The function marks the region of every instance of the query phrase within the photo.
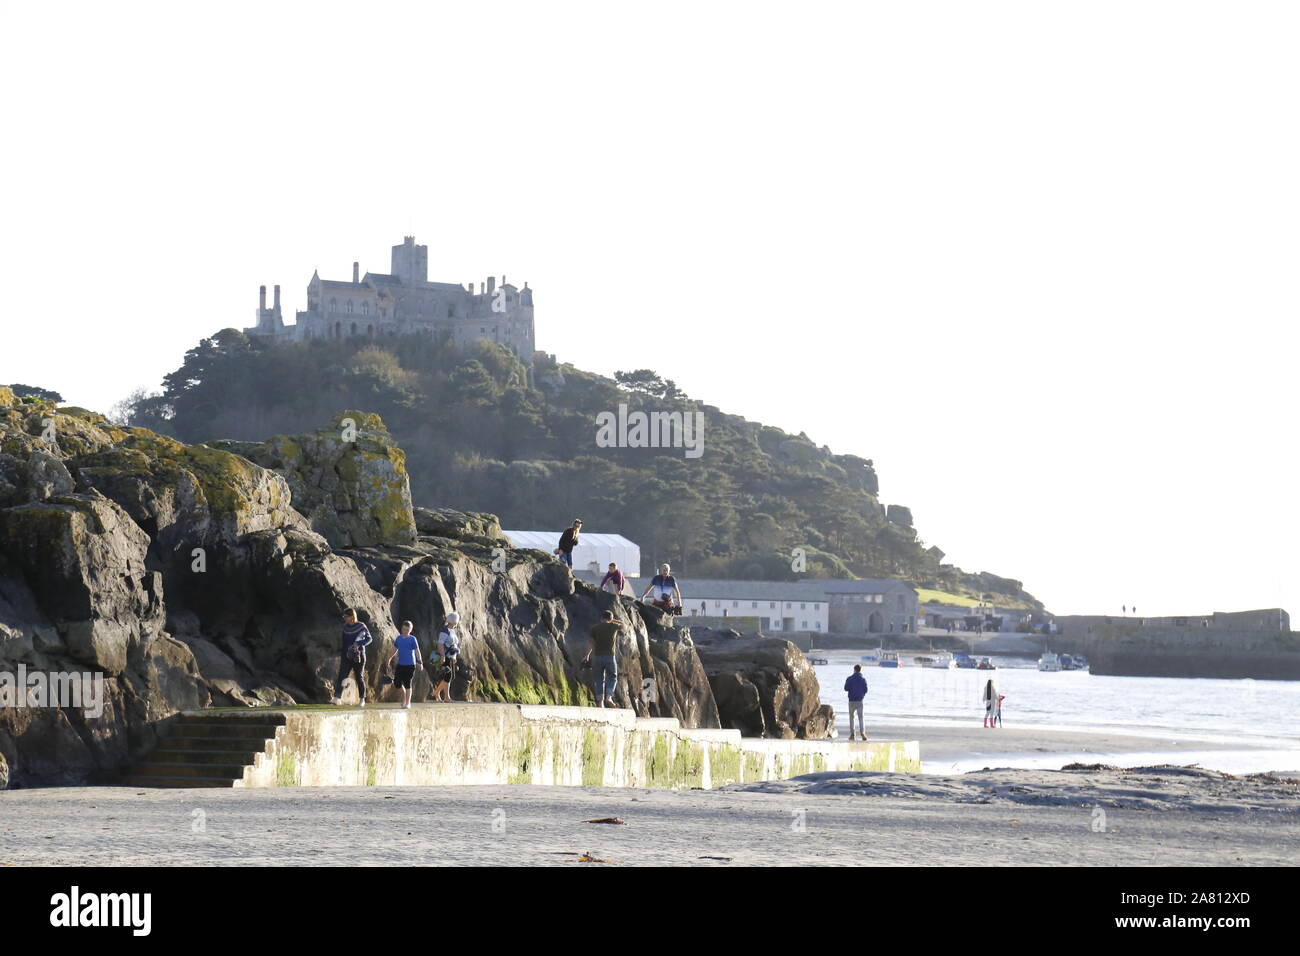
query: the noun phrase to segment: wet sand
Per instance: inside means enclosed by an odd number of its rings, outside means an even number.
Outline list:
[[[0,792],[0,865],[230,865],[801,865],[1291,865],[1300,854],[1300,777],[1229,778],[1206,771],[1159,769],[1127,772],[995,771],[952,776],[870,773],[828,774],[707,791],[682,791],[522,786],[161,790],[126,788],[66,788]],[[615,817],[621,824],[584,822]]]

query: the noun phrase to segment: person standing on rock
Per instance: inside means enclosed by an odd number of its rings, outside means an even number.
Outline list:
[[[868,684],[861,672],[861,664],[855,664],[853,673],[845,681],[844,689],[848,696],[849,724],[849,740],[854,741],[854,717],[856,713],[858,730],[863,741],[867,739],[863,717],[864,699],[868,691]]]
[[[579,543],[579,536],[582,524],[581,519],[575,519],[572,525],[561,536],[558,547],[555,552],[559,557],[561,562],[565,564],[572,570],[573,566],[572,552]]]
[[[599,707],[616,707],[614,696],[617,691],[617,641],[624,624],[615,620],[613,612],[607,609],[603,614],[603,620],[591,628],[584,663],[591,663],[595,698]]]
[[[365,624],[360,622],[354,609],[349,608],[344,610],[342,616],[343,624],[340,667],[335,686],[335,695],[330,702],[336,706],[342,703],[341,697],[344,684],[349,675],[354,676],[357,685],[360,708],[365,706],[366,689],[364,671],[366,660],[365,647],[372,643],[373,638]]]
[[[421,658],[418,641],[412,634],[413,622],[403,621],[400,626],[400,635],[394,640],[395,648],[387,663],[391,666],[393,659],[397,658],[397,665],[394,670],[394,683],[401,691],[403,709],[410,708],[413,677],[421,662]]]
[[[458,660],[460,640],[456,628],[459,621],[459,613],[451,612],[446,616],[444,625],[440,631],[437,639],[436,650],[439,656],[438,666],[435,676],[434,700],[441,702],[452,702],[450,691],[450,683],[454,679]]]

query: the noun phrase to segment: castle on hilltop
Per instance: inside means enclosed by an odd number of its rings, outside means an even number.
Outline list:
[[[400,333],[446,334],[449,344],[462,350],[483,339],[509,348],[520,361],[531,365],[535,346],[532,290],[525,284],[521,289],[490,276],[475,293],[473,282],[466,285],[427,281],[428,249],[407,235],[401,245],[393,245],[390,274],[361,273],[355,261],[351,281],[324,280],[315,271],[307,287],[307,310],[297,312],[295,324],[286,325],[281,315],[280,285],[274,286],[274,306],[267,308],[265,286],[260,287],[256,326],[243,330],[249,335],[276,342],[361,336],[373,340]]]

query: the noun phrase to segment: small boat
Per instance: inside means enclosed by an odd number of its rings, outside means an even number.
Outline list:
[[[900,664],[899,658],[897,652],[882,652],[879,656],[879,666],[886,668],[898,668]]]
[[[915,659],[917,664],[922,667],[933,669],[951,669],[955,667],[955,662],[952,656],[946,654],[942,654],[935,657],[919,657]]]
[[[809,664],[823,666],[829,663],[826,658],[814,656],[805,656]]]
[[[977,660],[976,669],[981,670],[996,670],[997,668],[988,657],[982,657]]]
[[[1049,652],[1044,652],[1038,662],[1038,671],[1057,672],[1062,671],[1062,666],[1060,658],[1055,653]]]
[[[1060,657],[1061,669],[1064,671],[1087,670],[1089,666],[1086,658],[1081,655],[1076,655],[1062,654]]]
[[[955,655],[955,667],[962,669],[978,669],[978,660],[965,653],[960,652]]]

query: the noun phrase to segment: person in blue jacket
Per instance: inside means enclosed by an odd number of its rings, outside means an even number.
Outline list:
[[[863,718],[863,703],[868,690],[868,684],[861,672],[861,664],[855,664],[853,673],[845,681],[844,689],[848,695],[849,723],[850,730],[849,737],[850,741],[854,740],[854,717],[856,713],[858,730],[863,741],[867,739]]]

